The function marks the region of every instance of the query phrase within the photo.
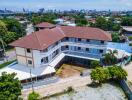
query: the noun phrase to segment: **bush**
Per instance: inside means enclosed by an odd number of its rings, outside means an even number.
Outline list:
[[[98,61],[91,61],[90,66],[91,68],[95,68],[99,66],[100,66],[100,62]]]
[[[28,96],[28,100],[38,100],[40,96],[38,93],[34,92],[30,93]]]
[[[102,83],[108,81],[106,80],[110,79],[110,75],[108,69],[107,68],[97,67],[96,69],[92,70],[91,74],[90,72],[91,78],[92,80],[97,83],[102,84]]]
[[[126,78],[127,74],[127,72],[119,66],[111,66],[113,67],[103,68],[100,67],[93,70],[92,71],[90,74],[91,76],[91,80],[92,78],[93,82],[102,84],[102,83],[107,81],[108,80],[112,79],[117,80],[121,80]]]
[[[130,36],[128,37],[131,42],[132,40],[132,36]]]
[[[67,92],[74,92],[74,89],[72,87],[68,87],[67,90]]]
[[[121,80],[126,78],[127,74],[127,72],[119,66],[112,66],[114,67],[109,67],[108,69],[112,79]]]
[[[132,43],[130,43],[129,46],[132,46]]]

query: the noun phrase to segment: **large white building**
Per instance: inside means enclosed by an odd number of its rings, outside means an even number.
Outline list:
[[[57,26],[55,27],[49,28],[45,28],[35,32],[16,41],[10,44],[10,45],[15,47],[16,51],[17,60],[19,65],[25,66],[25,70],[27,68],[31,68],[34,70],[44,70],[45,73],[41,73],[35,72],[38,74],[35,76],[34,74],[33,77],[34,77],[41,76],[46,73],[47,74],[45,71],[46,69],[49,73],[51,72],[47,69],[50,65],[50,68],[54,69],[59,62],[65,57],[66,57],[67,61],[70,60],[70,61],[74,60],[75,62],[77,59],[77,62],[80,61],[83,63],[89,64],[87,62],[87,60],[99,60],[106,51],[107,47],[107,42],[110,41],[111,41],[111,35],[108,33],[102,30],[97,28],[85,27],[62,26]],[[27,78],[24,78],[20,80],[23,80]],[[51,73],[55,71],[51,70],[53,71]],[[74,58],[76,59],[71,59]],[[82,58],[82,62],[81,60]]]

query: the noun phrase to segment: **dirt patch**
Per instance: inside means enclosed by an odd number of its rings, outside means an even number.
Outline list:
[[[82,67],[73,65],[65,64],[63,64],[60,68],[56,73],[56,74],[62,78],[65,78],[76,75],[80,75],[81,72],[87,69],[87,68]]]

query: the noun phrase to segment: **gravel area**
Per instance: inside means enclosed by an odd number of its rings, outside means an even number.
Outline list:
[[[94,88],[86,86],[76,89],[76,92],[72,94],[66,94],[59,96],[48,99],[49,100],[127,100],[125,95],[121,88],[115,85],[111,84],[105,84],[101,87]]]

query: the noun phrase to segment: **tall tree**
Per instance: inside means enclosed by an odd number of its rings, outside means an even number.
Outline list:
[[[6,24],[2,21],[0,19],[0,35],[1,37],[7,33],[7,31]]]
[[[9,74],[8,75],[5,71],[4,73],[3,71],[2,76],[0,76],[0,99],[3,100],[17,100],[18,98],[21,94],[21,89],[22,89],[20,81],[19,81],[17,77],[16,79],[16,74],[15,73]]]
[[[112,65],[116,63],[117,61],[116,53],[117,55],[118,53],[118,51],[116,50],[110,50],[109,48],[108,53],[104,54],[103,62],[107,65]]]
[[[108,69],[107,69],[101,67],[97,67],[93,70],[92,70],[91,74],[90,72],[91,78],[93,81],[98,83],[101,84],[106,81],[110,78],[110,75]]]

